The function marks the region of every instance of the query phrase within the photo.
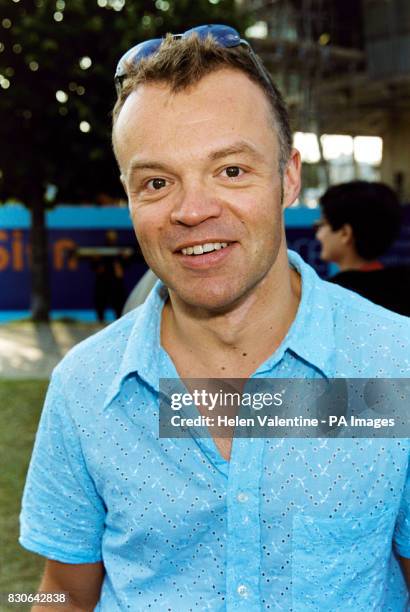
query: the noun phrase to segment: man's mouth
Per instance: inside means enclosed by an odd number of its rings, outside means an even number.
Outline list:
[[[208,253],[226,248],[230,243],[226,242],[215,242],[211,243],[198,244],[194,245],[183,248],[179,251],[184,255],[203,255],[204,253]]]

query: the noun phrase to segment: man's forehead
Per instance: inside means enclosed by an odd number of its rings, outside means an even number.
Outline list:
[[[144,96],[157,98],[166,103],[168,101],[171,106],[175,98],[177,101],[179,97],[183,97],[186,104],[191,98],[193,102],[197,98],[199,99],[210,94],[217,98],[221,99],[227,97],[233,100],[239,100],[246,97],[246,95],[255,95],[255,89],[259,90],[263,98],[265,95],[260,86],[253,81],[246,73],[239,69],[227,67],[222,67],[214,70],[205,75],[196,82],[180,88],[171,94],[171,85],[164,81],[151,81],[142,83],[138,85],[131,95],[135,98]],[[238,92],[237,86],[243,88]]]
[[[169,84],[162,82],[151,82],[138,85],[125,102],[117,120],[116,127],[118,132],[137,115],[151,115],[157,110],[168,117],[180,117],[192,123],[209,119],[220,113],[224,115],[226,121],[232,113],[242,113],[251,112],[253,116],[257,115],[259,110],[263,115],[266,110],[270,113],[270,106],[263,90],[245,74],[238,70],[222,68],[207,75],[196,83],[178,91],[172,91]],[[162,116],[156,116],[159,121]]]
[[[182,141],[186,146],[197,137],[202,139],[215,138],[215,135],[232,134],[232,140],[251,139],[253,135],[266,137],[267,124],[272,125],[271,109],[264,93],[247,75],[237,70],[223,69],[209,74],[194,85],[177,92],[172,92],[169,86],[162,82],[147,83],[139,86],[128,97],[118,117],[114,131],[116,150],[133,146],[146,148],[151,141],[155,146],[162,140],[164,146],[169,146],[174,139],[177,147]]]

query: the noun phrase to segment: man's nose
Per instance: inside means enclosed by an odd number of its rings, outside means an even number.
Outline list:
[[[171,222],[188,226],[195,226],[210,218],[216,218],[220,216],[222,211],[222,203],[220,199],[204,185],[196,182],[188,186],[184,186],[178,200],[173,209],[171,215]]]

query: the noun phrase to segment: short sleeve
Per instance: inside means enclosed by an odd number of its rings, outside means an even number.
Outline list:
[[[410,462],[409,462],[405,484],[399,510],[396,522],[394,534],[394,541],[396,550],[401,557],[410,558]]]
[[[105,509],[103,501],[96,490],[95,485],[84,460],[78,430],[67,409],[59,374],[54,371],[47,394],[36,437],[23,495],[20,519],[20,544],[29,550],[51,559],[66,563],[93,563],[101,560],[101,546],[105,517]]]

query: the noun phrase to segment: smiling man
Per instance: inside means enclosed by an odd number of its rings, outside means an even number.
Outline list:
[[[297,199],[300,186],[300,156],[291,146],[291,135],[285,105],[259,60],[235,31],[224,26],[203,26],[192,32],[136,46],[121,60],[117,72],[118,99],[114,110],[113,141],[137,237],[148,264],[161,279],[140,307],[71,351],[54,371],[29,470],[21,515],[21,545],[48,558],[41,591],[69,591],[73,610],[245,610],[355,610],[405,610],[407,594],[398,556],[406,569],[410,555],[410,497],[407,475],[409,451],[408,440],[354,439],[227,438],[223,437],[172,439],[158,437],[159,378],[262,378],[409,377],[409,320],[378,307],[341,288],[321,281],[297,254],[287,251],[283,222],[283,210]]]

